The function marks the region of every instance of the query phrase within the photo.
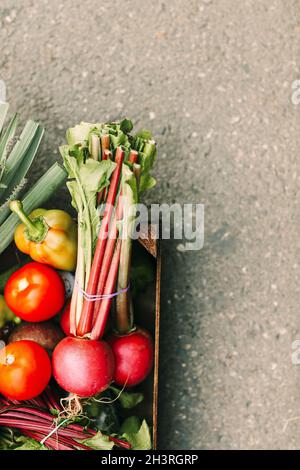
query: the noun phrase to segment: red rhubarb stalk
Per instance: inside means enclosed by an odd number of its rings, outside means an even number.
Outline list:
[[[109,436],[109,440],[113,442],[120,447],[122,447],[129,450],[131,449],[131,445],[127,442],[122,440],[115,437]]]
[[[129,157],[128,159],[130,163],[137,163],[138,159],[138,153],[137,151],[132,149],[130,152]]]
[[[106,298],[101,301],[99,310],[95,314],[95,322],[91,334],[91,339],[98,340],[103,336],[105,329],[110,309],[112,298]],[[120,238],[117,243],[112,262],[109,271],[106,284],[104,291],[104,295],[110,295],[114,293],[117,277],[120,258],[121,244]]]
[[[106,204],[95,251],[91,270],[86,291],[88,295],[95,295],[97,291],[98,283],[106,246],[108,230],[113,210],[118,189],[124,156],[124,151],[118,146],[116,153],[116,161],[117,165],[113,173],[107,197]],[[88,301],[85,299],[84,301],[79,323],[77,329],[77,336],[84,336],[90,332],[92,325],[94,306],[94,302]]]
[[[110,138],[108,134],[101,136],[101,142],[102,160],[108,159],[107,158],[106,150],[107,151],[109,151],[110,143]]]
[[[102,201],[105,201],[107,194],[107,188],[105,188],[99,192],[97,196],[97,201],[98,207]],[[110,150],[106,149],[105,148],[102,154],[102,160],[105,160],[112,159],[112,153]]]
[[[98,197],[97,202],[98,200],[98,205],[103,201],[105,201],[107,196],[108,189],[106,186],[99,194],[98,192]],[[111,159],[112,161],[112,153],[110,150],[106,149],[105,148],[103,155],[103,160],[106,160]]]
[[[120,193],[118,200],[117,207],[112,221],[104,256],[97,289],[97,295],[103,295],[106,282],[115,249],[115,246],[118,235],[118,223],[122,217],[122,194]],[[95,320],[95,312],[98,312],[99,308],[100,308],[101,300],[95,301],[94,311],[94,315],[93,324]]]

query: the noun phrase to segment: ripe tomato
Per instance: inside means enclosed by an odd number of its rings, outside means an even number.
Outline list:
[[[15,272],[9,279],[5,287],[4,295],[7,304],[12,311],[23,320],[30,322],[39,322],[49,319],[58,313],[63,306],[65,299],[65,290],[63,282],[57,272],[52,268],[46,265],[35,262],[30,262]]]
[[[47,353],[42,346],[35,342],[27,340],[21,340],[10,344],[0,350],[0,393],[11,399],[22,400],[27,400],[38,396],[46,388],[51,376],[51,363]]]

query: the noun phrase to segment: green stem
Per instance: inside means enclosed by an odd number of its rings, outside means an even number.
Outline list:
[[[98,161],[100,158],[100,149],[101,151],[100,144],[100,140],[98,136],[94,134],[92,134],[91,137],[91,155],[94,160]]]
[[[81,233],[79,237],[81,241],[82,239],[81,245],[82,247],[83,242],[86,248],[86,255],[83,261],[85,264],[85,277],[86,281],[89,279],[92,262],[92,253],[93,247],[92,232],[91,217],[87,200],[84,192],[79,178],[77,172],[75,172],[75,178],[77,182],[78,187],[83,206],[82,207],[82,213],[86,215],[82,216],[82,217],[86,225],[83,230],[79,221],[79,229]],[[82,303],[79,295],[77,298],[76,312],[76,316],[81,314],[82,307]],[[79,250],[78,254],[81,255],[80,250]],[[82,241],[85,240],[85,242]]]
[[[85,290],[85,262],[84,252],[82,244],[83,243],[81,230],[79,230],[78,237],[78,261],[76,275],[76,280],[78,284],[78,294],[76,308],[76,329],[79,322],[83,306],[83,298],[82,291]]]
[[[118,278],[117,290],[120,291],[128,287],[130,282],[131,256],[132,254],[132,232],[134,227],[135,213],[135,203],[131,189],[127,183],[125,182],[123,186],[123,198],[124,206],[123,213],[122,240]],[[116,299],[116,316],[115,321],[118,332],[122,334],[125,334],[132,330],[134,323],[130,294],[130,289],[118,295]]]
[[[115,322],[117,331],[122,334],[125,334],[132,330],[134,323],[131,305],[130,296],[130,292],[129,290],[118,295],[116,301],[116,315]],[[120,263],[118,277],[118,285],[117,290],[119,291],[128,287],[130,279],[131,256],[132,250],[132,242],[131,238],[122,241]]]
[[[41,242],[45,238],[47,231],[47,227],[45,223],[40,218],[35,221],[31,220],[25,213],[23,207],[22,202],[18,200],[10,202],[9,206],[12,212],[16,213],[19,218],[26,227],[29,238],[35,241]]]

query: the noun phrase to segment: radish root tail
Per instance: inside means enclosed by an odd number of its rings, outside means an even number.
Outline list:
[[[62,413],[61,411],[62,416],[68,419],[69,419],[83,415],[83,409],[81,399],[78,395],[74,394],[69,394],[69,396],[61,399],[60,404],[62,408]]]

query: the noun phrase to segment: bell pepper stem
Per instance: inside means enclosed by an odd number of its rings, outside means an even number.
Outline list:
[[[43,237],[44,229],[42,225],[40,224],[34,223],[25,213],[23,207],[22,202],[18,200],[15,200],[10,202],[9,206],[12,212],[16,213],[19,218],[21,221],[26,227],[30,235],[35,238],[41,238]]]

